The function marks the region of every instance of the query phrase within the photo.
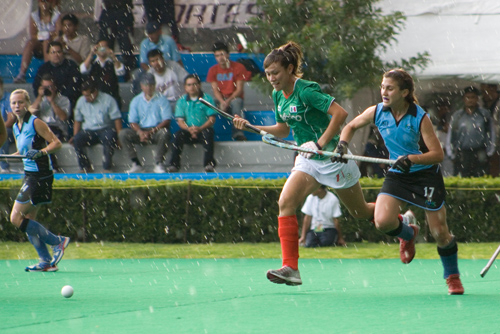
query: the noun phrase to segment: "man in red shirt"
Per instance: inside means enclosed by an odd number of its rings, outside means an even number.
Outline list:
[[[219,41],[214,43],[213,50],[217,63],[209,69],[206,81],[211,83],[214,95],[221,109],[234,115],[243,116],[244,82],[251,79],[251,73],[240,63],[229,60],[229,49],[225,43]],[[234,140],[243,141],[247,139],[241,130],[237,130],[233,125],[232,136]]]

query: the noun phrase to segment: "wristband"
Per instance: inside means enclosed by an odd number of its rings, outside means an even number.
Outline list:
[[[322,148],[320,144],[318,142],[314,142],[314,143],[319,150],[322,150]]]

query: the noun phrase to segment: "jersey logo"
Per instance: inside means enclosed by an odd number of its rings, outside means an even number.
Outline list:
[[[216,79],[217,77],[217,81],[233,81],[233,73],[231,72],[229,73],[221,73],[217,74]]]
[[[281,113],[281,109],[282,109],[280,105],[279,105],[277,109],[279,113],[280,111]]]
[[[297,113],[297,107],[295,106],[291,106],[290,109],[290,113]]]

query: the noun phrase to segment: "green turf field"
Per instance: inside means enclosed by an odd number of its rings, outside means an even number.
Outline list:
[[[498,244],[460,244],[460,267],[466,294],[462,296],[448,296],[439,259],[435,259],[435,244],[417,244],[417,257],[410,265],[403,265],[397,258],[397,244],[349,244],[348,248],[301,249],[300,269],[304,285],[295,287],[269,283],[265,277],[266,270],[280,267],[279,244],[194,245],[110,244],[71,244],[56,273],[25,273],[23,267],[36,261],[30,244],[0,243],[0,333],[47,333],[51,332],[88,333],[385,333],[496,333],[500,331],[497,309],[500,302],[500,269],[495,264],[484,279],[478,275]],[[68,284],[74,286],[75,294],[69,300],[60,295],[61,287]]]

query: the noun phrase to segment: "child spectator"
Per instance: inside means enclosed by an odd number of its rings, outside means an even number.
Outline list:
[[[82,63],[89,53],[91,48],[91,43],[89,37],[85,35],[78,34],[78,28],[79,22],[77,18],[74,14],[65,14],[62,19],[62,26],[63,34],[61,42],[63,46],[63,50],[66,58],[75,61],[78,65]]]
[[[122,104],[119,92],[119,86],[118,77],[125,75],[125,69],[123,64],[117,58],[112,49],[109,48],[107,40],[101,40],[91,48],[90,52],[83,63],[80,66],[81,73],[90,77],[90,78],[98,83],[98,90],[114,97],[120,109]]]

